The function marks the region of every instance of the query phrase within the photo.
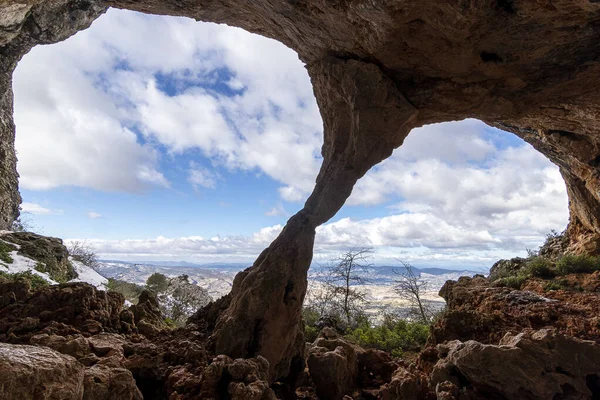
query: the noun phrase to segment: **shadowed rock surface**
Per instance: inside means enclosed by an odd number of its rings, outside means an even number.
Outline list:
[[[301,305],[306,291],[306,271],[311,262],[315,228],[332,217],[348,198],[356,181],[374,165],[388,157],[414,127],[430,123],[474,117],[520,136],[558,165],[566,183],[570,201],[570,222],[567,232],[570,249],[577,252],[600,253],[600,138],[598,134],[600,109],[600,2],[587,0],[556,0],[549,2],[522,0],[486,0],[466,1],[444,0],[404,1],[312,0],[200,1],[114,0],[103,2],[84,0],[7,0],[0,7],[0,228],[6,228],[18,213],[19,198],[15,162],[11,75],[18,61],[33,45],[57,42],[86,27],[110,6],[157,14],[187,16],[199,20],[226,23],[279,40],[298,52],[300,59],[306,63],[324,122],[323,162],[314,191],[301,211],[290,219],[278,238],[262,253],[253,266],[236,277],[231,294],[211,314],[216,317],[212,345],[217,352],[236,357],[264,356],[270,363],[270,380],[296,374],[302,369],[303,341],[299,326]]]

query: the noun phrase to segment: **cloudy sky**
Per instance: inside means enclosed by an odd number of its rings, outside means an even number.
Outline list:
[[[235,28],[178,18],[150,16],[111,9],[88,29],[59,44],[34,48],[20,63],[14,75],[16,137],[24,216],[42,233],[69,239],[86,239],[103,258],[123,260],[183,260],[193,262],[251,262],[277,234],[289,216],[299,209],[312,188],[321,160],[322,124],[306,70],[294,52],[277,42]],[[551,229],[563,230],[568,218],[565,188],[557,168],[515,135],[493,129],[474,119],[424,127],[413,131],[393,156],[369,172],[358,184],[346,206],[332,220],[317,231],[316,260],[324,260],[347,248],[368,245],[376,248],[375,262],[386,263],[399,258],[419,266],[488,267],[497,259],[524,253],[526,248],[536,248]]]

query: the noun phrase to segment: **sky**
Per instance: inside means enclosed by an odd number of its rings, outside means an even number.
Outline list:
[[[35,47],[19,64],[14,75],[16,143],[24,217],[38,232],[70,240],[86,241],[103,259],[134,261],[250,262],[276,237],[289,217],[300,209],[312,189],[321,161],[322,123],[306,69],[294,51],[273,40],[227,26],[111,9],[88,29],[59,44]],[[549,230],[563,231],[568,219],[566,190],[558,169],[534,149],[514,135],[490,127],[475,119],[425,126],[412,131],[401,148],[361,178],[343,209],[330,221],[317,230],[314,261],[327,260],[352,247],[373,246],[375,263],[386,264],[403,260],[420,267],[487,268],[497,259],[522,255],[541,244]]]

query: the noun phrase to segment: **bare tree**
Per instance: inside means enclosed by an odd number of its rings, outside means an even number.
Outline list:
[[[98,265],[98,259],[96,255],[89,244],[85,241],[71,241],[67,248],[69,255],[76,261],[80,262],[85,265],[91,268],[95,269]]]
[[[368,259],[373,251],[371,248],[361,248],[359,249],[352,249],[344,253],[329,265],[325,283],[325,292],[322,296],[332,302],[333,306],[339,310],[346,321],[350,326],[354,317],[363,313],[367,303],[367,294],[355,286],[366,284],[368,281],[364,275],[373,264],[368,263]]]
[[[430,303],[422,298],[428,287],[428,283],[421,279],[410,264],[400,261],[404,270],[394,270],[394,273],[398,276],[395,280],[394,290],[399,297],[409,302],[411,309],[411,314],[425,324],[430,324],[435,314],[435,310]]]

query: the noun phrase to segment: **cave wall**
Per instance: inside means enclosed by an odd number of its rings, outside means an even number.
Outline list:
[[[572,251],[597,253],[600,249],[600,121],[600,1],[594,0],[255,0],[251,2],[236,0],[5,0],[0,4],[0,228],[5,228],[18,213],[19,198],[15,165],[11,78],[16,63],[33,45],[57,42],[85,28],[109,6],[156,14],[182,16],[236,26],[280,41],[297,51],[301,60],[306,63],[324,122],[323,163],[313,192],[300,212],[291,218],[279,237],[263,252],[252,267],[237,276],[231,294],[215,307],[217,316],[212,341],[215,351],[239,357],[265,356],[269,360],[272,380],[291,375],[301,367],[303,340],[299,326],[301,306],[306,290],[306,272],[311,262],[315,228],[333,216],[348,198],[356,181],[372,166],[389,156],[414,126],[473,117],[519,135],[559,166],[568,188],[571,215],[568,231]]]

